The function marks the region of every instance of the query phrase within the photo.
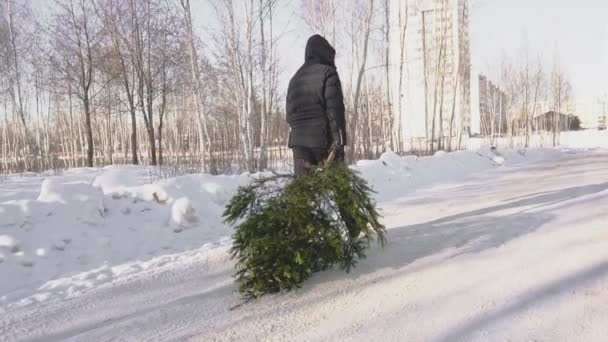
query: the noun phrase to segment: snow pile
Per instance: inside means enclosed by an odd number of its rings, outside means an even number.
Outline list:
[[[48,178],[43,181],[40,194],[37,200],[31,203],[38,203],[47,204],[45,212],[46,216],[59,215],[63,218],[74,218],[78,221],[86,224],[95,225],[103,223],[103,219],[106,211],[103,195],[86,183],[81,182],[73,183],[65,183],[53,178]],[[37,214],[33,213],[29,216],[34,216]]]
[[[163,255],[195,250],[203,245],[227,238],[233,231],[224,224],[221,216],[225,205],[240,185],[248,184],[252,175],[215,176],[204,174],[189,175],[150,183],[150,169],[142,167],[114,166],[100,169],[84,168],[69,170],[59,175],[28,177],[9,176],[0,186],[0,194],[6,189],[14,189],[17,183],[27,189],[38,187],[38,193],[14,191],[11,199],[0,203],[0,279],[0,298],[11,300],[22,298],[34,288],[54,279],[69,277],[101,267],[112,267],[140,260],[148,260]],[[399,156],[394,153],[385,153],[378,160],[358,162],[356,166],[377,192],[378,201],[387,201],[398,198],[434,184],[458,182],[473,174],[498,167],[556,157],[563,152],[555,150],[526,150],[499,152],[491,148],[483,148],[478,151],[464,151],[449,153],[440,151],[431,157]],[[108,272],[101,272],[101,278],[111,277]]]
[[[19,247],[17,242],[13,237],[6,235],[0,235],[0,250],[3,249],[9,252],[14,253],[15,253],[19,251]]]
[[[365,160],[357,162],[357,167],[378,193],[379,199],[384,200],[394,199],[418,188],[431,185],[440,182],[449,182],[461,180],[472,173],[481,171],[503,165],[512,159],[514,163],[539,159],[538,154],[533,158],[528,158],[524,155],[516,153],[509,153],[504,155],[489,147],[477,151],[460,151],[449,153],[440,150],[433,157],[400,156],[392,152],[385,153],[376,161]]]
[[[225,263],[230,259],[228,251],[231,244],[231,239],[224,238],[214,243],[207,243],[196,249],[188,252],[161,255],[145,261],[137,260],[113,266],[105,263],[98,267],[90,270],[72,275],[51,280],[39,287],[36,293],[9,304],[8,309],[21,307],[48,300],[54,297],[68,299],[77,297],[92,289],[102,287],[108,284],[119,285],[145,277],[155,276],[175,267],[183,267],[203,261],[208,265],[216,265]]]
[[[608,149],[608,130],[584,130],[580,131],[570,131],[561,133],[556,142],[559,148],[574,149]],[[469,138],[466,143],[466,150],[476,151],[483,148],[490,143],[501,149],[506,149],[510,147],[526,146],[526,138],[522,135],[511,139],[504,137],[496,138],[491,140],[488,138]],[[538,148],[545,149],[554,147],[553,134],[546,132],[539,134],[532,134],[527,141],[527,146],[538,149]]]
[[[597,148],[608,149],[608,130],[589,130],[585,131],[564,132],[560,137],[560,146],[562,147],[582,149],[595,149]]]
[[[128,190],[126,189],[140,185],[136,170],[132,168],[125,168],[121,169],[113,168],[96,177],[92,185],[100,189],[105,194],[123,194]]]
[[[147,185],[163,192],[165,203],[133,197],[145,186],[127,187],[125,196],[103,195],[106,210],[103,225],[77,225],[77,232],[89,232],[89,241],[72,232],[63,252],[33,245],[29,236],[19,235],[20,227],[0,226],[0,234],[9,236],[7,246],[19,245],[19,252],[31,253],[36,262],[33,266],[18,265],[23,272],[39,272],[44,259],[74,267],[24,292],[0,293],[0,341],[108,340],[291,341],[605,341],[608,334],[608,238],[606,223],[608,219],[608,151],[569,151],[565,153],[533,150],[497,151],[486,147],[477,152],[439,154],[429,158],[401,157],[388,153],[378,160],[359,163],[364,173],[385,189],[395,188],[393,201],[381,199],[380,204],[388,231],[388,242],[384,249],[374,246],[349,275],[334,269],[315,274],[300,290],[245,303],[238,297],[232,276],[234,268],[229,256],[230,238],[218,240],[207,227],[214,218],[203,213],[215,210],[247,176],[219,177],[192,175]],[[88,179],[89,184],[106,170],[93,170],[57,179],[61,185]],[[83,266],[76,264],[74,250],[83,246],[106,257],[106,262],[81,258]],[[35,231],[64,230],[75,222],[64,225],[26,225],[32,235]],[[149,256],[144,252],[155,246],[148,240],[165,241],[158,254]],[[0,264],[0,280],[14,281],[5,267],[13,261]],[[103,238],[95,232],[106,232],[106,247],[98,248],[90,238]],[[110,259],[108,255],[124,253],[134,260]],[[185,219],[183,230],[177,234],[175,218]],[[189,236],[198,247],[190,248],[183,236]],[[474,169],[462,182],[454,179]],[[187,221],[191,214],[199,219],[196,223]],[[219,233],[229,233],[220,226]],[[60,198],[71,198],[59,192]]]
[[[195,212],[190,201],[187,197],[183,197],[176,200],[173,204],[171,208],[172,218],[173,222],[180,226],[184,226],[197,221],[197,217],[195,216]]]
[[[149,169],[133,167],[111,167],[100,169],[80,169],[68,171],[61,175],[45,177],[28,177],[29,181],[38,185],[39,192],[36,197],[28,194],[0,203],[0,298],[18,298],[47,281],[68,276],[107,265],[119,265],[141,259],[146,260],[156,256],[196,249],[205,244],[219,240],[231,234],[230,229],[223,224],[221,216],[224,205],[239,185],[249,182],[250,175],[230,176],[190,175],[148,184]],[[23,183],[24,178],[10,175],[0,188],[13,186],[13,182]]]

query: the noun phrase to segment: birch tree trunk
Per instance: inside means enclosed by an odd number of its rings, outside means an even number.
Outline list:
[[[366,68],[367,57],[368,53],[369,40],[371,29],[371,24],[374,8],[374,0],[369,0],[368,12],[365,21],[364,37],[363,42],[362,60],[361,60],[357,77],[355,92],[353,102],[353,115],[351,119],[352,123],[351,135],[350,142],[351,140],[350,158],[354,159],[356,155],[358,141],[357,140],[357,127],[359,119],[359,104],[361,91],[361,87]]]

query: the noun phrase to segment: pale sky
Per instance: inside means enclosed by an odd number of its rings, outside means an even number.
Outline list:
[[[559,53],[561,63],[568,73],[572,82],[575,96],[595,96],[608,91],[608,0],[472,0],[472,4],[470,29],[472,62],[475,70],[483,71],[492,77],[493,72],[500,64],[504,53],[516,59],[519,55],[526,36],[532,58],[540,54],[550,71],[556,49]],[[281,62],[284,70],[283,79],[287,80],[303,61],[304,47],[307,38],[311,33],[300,19],[300,0],[279,0],[280,8],[277,12],[276,31],[286,31],[281,42]],[[213,26],[216,21],[208,2],[213,0],[191,0],[195,23],[200,33],[205,26]],[[32,0],[35,7],[45,7],[53,0]],[[338,48],[338,56],[345,53]],[[342,70],[348,69],[339,65]],[[238,4],[240,0],[233,0]]]
[[[532,57],[541,54],[545,63],[552,65],[556,48],[559,52],[561,63],[567,71],[572,82],[575,96],[594,96],[608,91],[608,0],[478,0],[471,13],[471,46],[473,62],[478,69],[490,73],[501,62],[503,52],[515,58],[519,55],[526,34]]]
[[[516,60],[520,57],[526,36],[531,58],[536,59],[540,55],[546,65],[546,70],[551,70],[556,52],[559,56],[560,62],[572,81],[574,95],[578,97],[596,96],[608,92],[608,0],[471,0],[471,18],[470,29],[472,62],[475,71],[481,71],[491,76],[496,72],[504,54]],[[303,61],[304,46],[307,38],[311,33],[299,17],[301,0],[280,0],[281,7],[277,25],[287,30],[281,45],[281,57],[284,70],[283,78],[287,80]],[[207,0],[191,0],[201,14],[207,11]],[[341,66],[338,60],[338,68],[344,70],[348,69],[346,65]],[[338,49],[338,56],[349,52]],[[200,22],[201,16],[195,14]]]

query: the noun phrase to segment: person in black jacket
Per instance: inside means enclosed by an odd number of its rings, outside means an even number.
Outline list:
[[[335,149],[335,160],[344,160],[344,148],[346,144],[345,111],[340,79],[335,64],[335,50],[326,39],[319,35],[313,35],[307,42],[305,53],[305,62],[295,74],[290,81],[286,101],[286,117],[290,128],[289,147],[292,148],[294,161],[294,171],[296,175],[301,175],[312,165],[316,165],[327,158],[331,148]]]

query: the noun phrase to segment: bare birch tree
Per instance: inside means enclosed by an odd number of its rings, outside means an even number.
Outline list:
[[[569,80],[560,63],[559,55],[555,55],[553,69],[551,74],[550,87],[551,100],[553,109],[553,113],[551,122],[552,142],[553,146],[557,146],[559,143],[559,139],[561,131],[564,126],[569,130],[569,122],[562,122],[562,118],[563,116],[562,111],[565,106],[565,103],[569,100],[571,88]]]
[[[58,0],[57,5],[59,12],[55,15],[51,30],[52,34],[55,39],[54,44],[56,53],[59,58],[54,66],[61,72],[64,79],[69,85],[68,91],[80,100],[85,120],[85,132],[87,145],[86,160],[87,166],[92,167],[94,163],[94,148],[92,122],[91,118],[93,113],[92,103],[94,96],[92,89],[95,71],[93,66],[96,62],[95,50],[100,40],[101,29],[91,2],[84,0]]]
[[[194,86],[196,101],[196,107],[199,129],[200,141],[202,146],[201,150],[203,159],[207,150],[212,153],[211,148],[212,145],[210,139],[208,124],[207,114],[204,107],[203,85],[201,79],[198,56],[195,43],[195,36],[193,26],[191,10],[190,4],[190,0],[179,0],[184,13],[184,19],[186,26],[188,45],[189,49],[191,78]]]
[[[128,31],[129,25],[124,22],[127,15],[126,6],[124,6],[124,1],[112,0],[106,0],[99,3],[97,7],[101,9],[101,15],[111,38],[112,46],[117,63],[120,67],[120,76],[124,89],[126,99],[131,121],[131,132],[130,136],[131,142],[131,159],[133,164],[139,164],[138,151],[137,128],[137,105],[135,96],[134,73],[134,68],[129,62],[129,47],[125,45],[130,43],[128,38],[132,33]]]
[[[362,49],[360,57],[359,66],[356,80],[356,84],[353,97],[353,106],[352,115],[349,120],[351,145],[350,152],[350,158],[354,159],[357,152],[357,143],[358,133],[357,131],[359,122],[361,89],[366,70],[366,66],[368,55],[369,40],[372,27],[372,20],[374,13],[374,0],[369,0],[368,6],[365,12],[365,20],[364,18]],[[352,34],[353,39],[359,39],[354,31]]]
[[[32,41],[27,37],[32,35],[27,29],[33,25],[31,14],[31,10],[28,3],[23,3],[12,0],[4,0],[2,4],[3,14],[2,21],[4,22],[5,34],[3,49],[5,68],[6,91],[11,102],[11,106],[19,121],[21,127],[20,142],[22,149],[21,156],[26,169],[31,169],[31,157],[37,155],[36,147],[33,142],[30,133],[27,121],[29,116],[27,102],[26,88],[27,84],[26,75],[28,71],[26,68],[26,63],[32,50],[28,43]]]
[[[332,46],[336,46],[337,41],[337,31],[336,27],[337,23],[338,0],[301,0],[302,2],[303,17],[305,22],[314,33],[317,33],[327,38]]]

